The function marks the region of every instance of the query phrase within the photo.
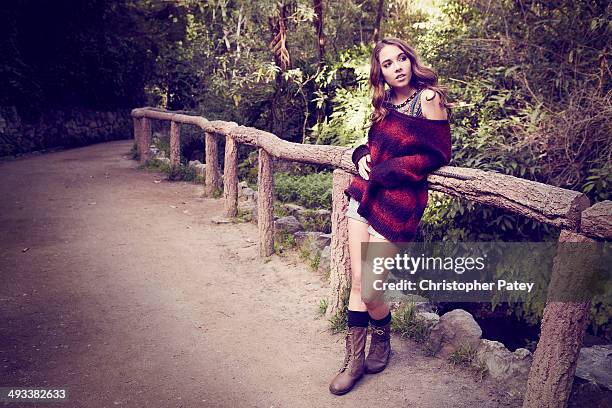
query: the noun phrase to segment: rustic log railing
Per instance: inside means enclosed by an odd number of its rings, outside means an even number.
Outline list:
[[[237,144],[245,144],[258,147],[258,209],[259,253],[261,257],[271,256],[274,250],[273,185],[272,156],[285,160],[305,163],[330,165],[336,168],[333,173],[330,294],[327,315],[332,315],[345,305],[341,303],[350,285],[350,267],[346,213],[348,201],[343,192],[356,172],[351,160],[352,148],[322,145],[306,145],[285,141],[268,132],[223,121],[210,121],[202,117],[152,108],[137,108],[132,111],[135,141],[142,164],[148,160],[151,141],[151,119],[171,122],[170,139],[170,164],[177,167],[180,162],[180,124],[196,125],[203,130],[205,139],[205,193],[211,195],[221,184],[217,147],[218,138],[226,138],[223,186],[224,210],[226,216],[233,217],[237,212]],[[504,209],[562,229],[559,242],[588,242],[597,239],[610,240],[612,236],[612,202],[608,201],[590,206],[590,200],[582,193],[511,176],[474,169],[445,166],[428,176],[429,189]],[[565,407],[570,393],[577,360],[589,317],[590,302],[548,302],[544,312],[540,338],[529,375],[527,392],[523,408]],[[555,259],[553,272],[560,267]]]

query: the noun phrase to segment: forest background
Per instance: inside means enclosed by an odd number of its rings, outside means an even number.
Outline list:
[[[182,111],[270,131],[283,139],[300,143],[356,146],[364,139],[371,103],[367,81],[371,48],[377,40],[389,35],[405,39],[415,47],[426,64],[438,72],[441,84],[448,87],[452,109],[453,165],[495,171],[586,193],[593,202],[610,199],[611,173],[611,101],[610,40],[612,7],[607,1],[537,0],[285,0],[279,1],[197,0],[15,0],[1,4],[0,71],[0,106],[14,106],[24,120],[34,121],[45,109],[77,106],[94,110],[127,112],[133,107],[150,106]],[[503,241],[545,241],[557,239],[559,230],[502,210],[434,193],[423,219],[421,235],[424,240]],[[277,199],[316,208],[331,208],[331,172],[323,167],[300,165],[275,174]],[[589,332],[612,338],[612,307],[606,302],[593,302],[593,317]],[[183,160],[202,159],[203,137],[195,129],[184,129]],[[252,184],[256,177],[256,156],[251,148],[241,147],[240,176]],[[543,304],[520,304],[507,310],[529,323],[539,322]],[[28,148],[5,140],[3,153],[20,154]]]

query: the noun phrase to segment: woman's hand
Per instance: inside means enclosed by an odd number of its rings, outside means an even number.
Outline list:
[[[359,160],[358,165],[358,171],[361,177],[366,180],[369,180],[369,175],[370,169],[369,164],[371,160],[370,154],[366,154]]]

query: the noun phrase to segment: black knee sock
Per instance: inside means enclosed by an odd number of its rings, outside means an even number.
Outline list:
[[[369,315],[367,311],[356,311],[348,310],[348,322],[347,326],[350,327],[356,326],[361,327],[368,327],[369,319]]]
[[[381,327],[386,325],[390,323],[391,321],[391,314],[389,310],[389,313],[384,318],[377,320],[370,317],[370,322],[374,325],[378,327]]]

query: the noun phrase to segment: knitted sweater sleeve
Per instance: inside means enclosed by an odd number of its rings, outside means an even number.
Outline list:
[[[436,145],[432,144],[424,144],[415,149],[412,154],[389,159],[373,167],[370,173],[370,181],[377,183],[387,188],[393,188],[407,182],[415,183],[426,179],[427,175],[440,167],[449,163],[451,154],[449,142]]]
[[[354,150],[352,154],[352,160],[356,168],[358,169],[358,163],[361,158],[370,153],[368,144],[363,144],[358,146],[354,149]]]
[[[357,170],[358,170],[358,163],[365,155],[370,154],[370,152],[368,140],[368,136],[367,135],[360,141],[364,142],[355,148],[352,154],[352,160]]]

